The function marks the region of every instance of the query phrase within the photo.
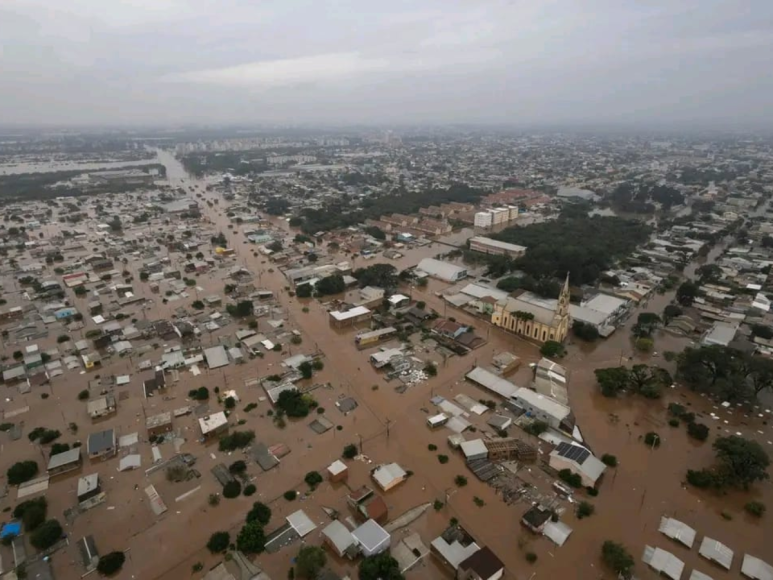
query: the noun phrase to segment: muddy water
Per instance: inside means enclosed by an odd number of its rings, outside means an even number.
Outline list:
[[[759,485],[752,494],[731,494],[720,499],[685,488],[680,484],[686,468],[708,465],[712,455],[709,445],[689,441],[683,430],[667,427],[664,409],[669,400],[678,400],[703,413],[713,410],[723,416],[719,422],[709,422],[718,435],[739,430],[766,441],[773,434],[760,420],[713,409],[713,403],[678,388],[656,404],[639,400],[606,400],[598,395],[592,369],[615,364],[634,354],[625,328],[591,350],[572,346],[565,362],[571,373],[571,403],[586,440],[596,453],[615,453],[622,464],[605,477],[593,517],[579,522],[569,514],[564,518],[575,531],[565,546],[560,549],[523,531],[518,522],[527,505],[504,506],[489,487],[476,481],[456,454],[442,467],[426,446],[430,442],[445,450],[445,431],[430,432],[425,425],[428,398],[435,393],[450,398],[461,392],[477,399],[485,394],[463,381],[463,373],[476,363],[488,364],[492,355],[505,349],[516,353],[527,363],[540,359],[536,348],[463,313],[448,311],[448,315],[472,324],[490,339],[487,345],[464,358],[450,358],[436,378],[399,396],[367,362],[368,351],[355,351],[351,333],[330,329],[326,311],[316,302],[293,299],[284,291],[286,280],[252,255],[250,247],[236,242],[237,258],[259,277],[258,285],[274,290],[288,313],[288,325],[302,330],[305,348],[322,350],[327,365],[319,379],[332,381],[336,389],[314,393],[329,411],[338,395],[351,393],[360,403],[360,408],[348,417],[334,417],[345,429],[314,437],[302,421],[278,432],[267,418],[251,418],[248,423],[263,441],[291,441],[293,453],[280,469],[258,476],[259,495],[253,499],[271,500],[299,482],[308,469],[321,469],[338,455],[343,444],[364,438],[364,451],[376,462],[396,460],[415,473],[406,485],[386,496],[393,516],[405,508],[450,494],[449,506],[413,526],[428,544],[450,517],[457,517],[480,542],[491,547],[506,564],[509,578],[612,578],[601,569],[597,555],[604,539],[624,542],[638,560],[646,543],[670,550],[689,564],[717,578],[736,578],[743,550],[765,557],[765,538],[771,535],[770,519],[752,523],[741,513],[741,505],[755,494],[773,506],[770,485]],[[190,501],[197,509],[179,503],[159,522],[128,540],[135,554],[142,553],[143,558],[132,557],[132,573],[144,578],[187,578],[192,562],[214,563],[200,548],[212,530],[232,528],[236,531],[249,503],[245,498],[210,509],[202,499],[215,488],[206,473],[198,498]],[[656,533],[660,516],[667,514],[680,518],[703,534],[709,534],[737,551],[732,573],[725,573],[697,557],[697,548],[687,551]],[[326,522],[320,506],[342,507],[343,490],[325,486],[311,500],[294,506],[276,500],[271,506],[279,516],[301,507],[321,526]],[[272,577],[283,578],[296,551],[292,548],[258,559]],[[428,305],[442,313],[446,307],[434,293],[446,286],[433,281],[426,289],[413,289]],[[189,184],[179,164],[162,151],[161,158],[172,181]],[[651,450],[638,441],[649,430],[657,430],[665,440],[661,449]],[[224,208],[204,209],[217,228],[228,231]],[[447,576],[433,563],[408,574],[418,578]],[[352,467],[351,488],[367,482],[367,470]],[[660,313],[670,296],[654,296],[645,309]],[[269,374],[267,360],[246,365],[246,373]],[[534,566],[526,564],[522,555],[526,546],[540,557]],[[457,491],[452,482],[456,474],[468,475],[469,485]],[[526,385],[529,374],[525,364],[512,380]],[[657,350],[671,349],[672,338],[658,337]],[[656,577],[639,563],[636,571],[641,578]],[[348,563],[334,562],[336,570],[352,570]],[[487,503],[480,509],[471,501],[476,495]],[[226,382],[240,384],[230,369]],[[203,467],[216,463],[203,453]],[[719,514],[724,509],[734,518],[728,521]],[[178,536],[181,527],[188,530],[184,538]],[[315,531],[309,541],[319,541]]]

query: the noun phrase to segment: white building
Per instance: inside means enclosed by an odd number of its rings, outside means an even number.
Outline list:
[[[425,258],[419,262],[417,269],[425,273],[430,276],[449,282],[455,282],[464,278],[468,275],[466,268],[458,266],[438,260],[430,258]]]

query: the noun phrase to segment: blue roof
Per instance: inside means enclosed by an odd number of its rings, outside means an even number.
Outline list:
[[[0,531],[0,538],[5,538],[9,536],[19,536],[21,532],[21,522],[11,522],[4,525]]]

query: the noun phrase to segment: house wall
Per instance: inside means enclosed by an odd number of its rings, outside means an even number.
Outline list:
[[[556,326],[551,326],[543,324],[535,320],[526,320],[517,317],[498,305],[494,310],[491,321],[494,325],[519,335],[535,341],[544,343],[549,340],[559,342],[563,342],[566,338],[568,331],[568,317],[561,319]]]

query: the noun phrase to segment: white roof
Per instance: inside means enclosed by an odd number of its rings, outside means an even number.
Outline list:
[[[754,580],[773,580],[773,567],[762,560],[745,553],[741,571],[742,574]]]
[[[371,475],[382,488],[387,488],[396,480],[403,480],[406,476],[406,472],[396,463],[389,464],[384,464],[376,467]]]
[[[472,440],[463,442],[460,446],[466,458],[483,454],[486,455],[488,454],[488,450],[485,444],[482,439],[476,439]]]
[[[456,541],[450,544],[441,536],[431,542],[431,545],[454,570],[457,570],[461,562],[462,562],[475,553],[481,549],[475,542],[471,542],[469,545],[465,546]]]
[[[552,541],[559,547],[563,545],[573,530],[566,524],[560,521],[556,522],[549,521],[544,525],[542,533]]]
[[[505,398],[509,398],[520,389],[516,385],[481,367],[476,367],[466,375],[466,378]]]
[[[335,520],[322,529],[321,533],[326,536],[341,554],[351,546],[356,543],[356,540],[350,531],[339,520]]]
[[[693,570],[688,580],[712,580],[714,579],[710,576],[697,570]]]
[[[378,523],[371,519],[369,519],[356,529],[352,531],[352,535],[367,551],[372,552],[378,548],[382,544],[390,539],[390,534],[379,525]]]
[[[394,294],[387,300],[391,303],[394,304],[404,300],[409,300],[409,297],[401,294]]]
[[[719,564],[728,570],[731,568],[734,554],[729,548],[720,542],[708,537],[704,537],[699,550],[699,554],[704,557]]]
[[[455,279],[460,274],[466,272],[466,268],[449,263],[430,258],[425,258],[420,261],[417,267],[420,270],[430,275],[449,280]]]
[[[77,496],[79,497],[83,495],[92,491],[98,487],[99,479],[98,473],[93,473],[80,478],[78,482],[77,491]]]
[[[696,531],[682,522],[672,518],[667,517],[663,517],[660,522],[659,531],[670,538],[680,542],[689,548],[692,548],[696,535]]]
[[[299,510],[287,516],[286,520],[301,537],[304,537],[313,531],[317,527],[314,523],[303,510]]]
[[[327,468],[328,472],[332,475],[337,475],[347,470],[347,466],[341,460],[336,460]]]
[[[548,396],[539,394],[526,388],[521,387],[513,394],[513,398],[521,399],[532,406],[540,409],[548,415],[557,419],[562,420],[569,416],[571,412],[569,408]]]
[[[51,456],[47,468],[49,470],[57,468],[78,461],[80,458],[80,448],[78,447]]]
[[[141,456],[138,454],[132,454],[121,458],[119,462],[119,466],[118,471],[124,471],[141,467]]]
[[[228,422],[227,418],[224,412],[217,412],[205,417],[199,418],[199,422],[202,433],[205,434],[220,427]]]
[[[225,348],[221,345],[216,346],[205,349],[204,354],[209,368],[212,369],[220,368],[229,364],[229,360]]]
[[[470,239],[470,243],[477,242],[489,246],[516,252],[524,252],[528,249],[524,246],[513,244],[490,238],[481,236],[477,236]],[[501,212],[501,209],[496,210]]]
[[[336,311],[331,311],[330,314],[333,318],[339,321],[343,321],[370,313],[371,311],[367,308],[363,306],[358,306],[344,312]]]
[[[508,295],[507,292],[497,289],[472,283],[470,283],[463,287],[460,291],[463,294],[477,298],[492,297],[497,300],[505,299]]]
[[[659,548],[655,548],[646,545],[642,560],[652,568],[661,574],[676,580],[680,580],[682,574],[685,566],[684,562],[669,552]]]

